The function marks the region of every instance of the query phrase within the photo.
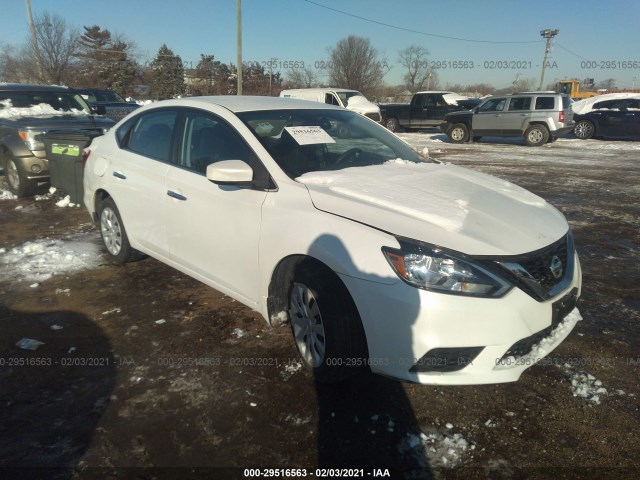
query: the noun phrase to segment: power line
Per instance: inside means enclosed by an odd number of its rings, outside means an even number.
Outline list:
[[[588,59],[568,49],[560,44],[556,42],[555,45],[556,45],[562,49],[575,56],[583,60],[588,60]]]
[[[526,44],[539,43],[541,40],[529,41],[503,41],[481,40],[447,36],[424,32],[398,26],[367,18],[327,6],[310,0],[303,0],[316,6],[368,22],[391,28],[421,35],[452,40],[476,43],[499,44]]]

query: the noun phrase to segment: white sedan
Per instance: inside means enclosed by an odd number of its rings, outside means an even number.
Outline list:
[[[540,198],[508,182],[451,165],[429,161],[377,123],[345,109],[311,102],[269,97],[204,97],[162,101],[140,108],[92,143],[86,154],[84,203],[99,226],[107,252],[116,262],[125,263],[141,251],[256,309],[271,324],[289,323],[301,357],[319,381],[338,381],[364,368],[403,380],[436,384],[474,384],[516,381],[523,371],[562,343],[581,317],[575,306],[581,290],[581,269],[568,225],[561,213]]]

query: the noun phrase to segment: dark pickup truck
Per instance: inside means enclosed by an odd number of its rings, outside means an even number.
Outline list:
[[[86,88],[75,88],[76,92],[80,93],[87,103],[99,114],[112,119],[117,122],[139,107],[137,103],[127,101],[114,91],[108,89]]]
[[[17,84],[0,84],[0,169],[4,170],[5,179],[10,190],[19,197],[33,195],[39,181],[49,181],[49,163],[46,157],[45,145],[40,136],[49,132],[69,132],[105,133],[115,122],[110,119],[94,115],[91,109],[78,93],[66,87]]]
[[[446,91],[417,92],[409,104],[385,104],[379,105],[383,123],[390,131],[394,132],[401,128],[407,130],[431,127],[438,127],[444,119],[446,114],[455,111],[471,109],[480,103],[479,99],[465,97],[455,93]]]

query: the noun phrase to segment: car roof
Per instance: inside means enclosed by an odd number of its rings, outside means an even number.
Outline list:
[[[235,113],[250,111],[265,110],[296,109],[313,109],[344,110],[344,108],[318,102],[279,97],[259,96],[213,96],[187,97],[178,99],[164,100],[147,105],[148,107],[163,106],[192,106],[194,107],[212,105],[219,105]]]
[[[28,84],[6,83],[0,83],[0,91],[49,91],[66,92],[73,91],[68,87],[64,86],[50,85]]]

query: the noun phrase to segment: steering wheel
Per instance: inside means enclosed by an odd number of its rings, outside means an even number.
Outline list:
[[[365,153],[359,148],[351,148],[339,156],[335,163],[337,165],[343,162],[348,158],[353,157],[354,161],[360,154]]]

